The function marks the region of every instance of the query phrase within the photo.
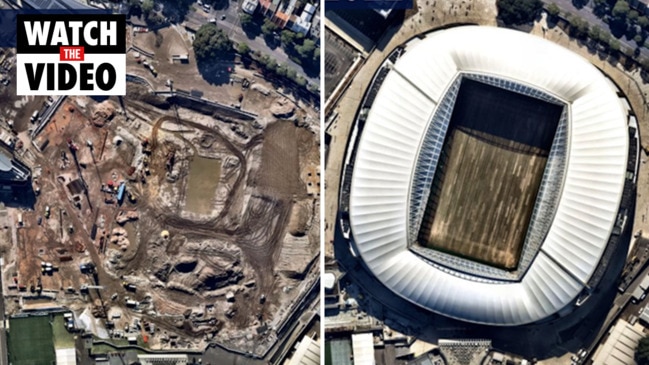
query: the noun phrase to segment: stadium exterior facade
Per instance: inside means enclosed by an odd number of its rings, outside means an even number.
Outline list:
[[[587,61],[563,48],[538,37],[515,31],[490,27],[462,26],[434,32],[412,40],[392,53],[378,70],[359,109],[348,145],[341,185],[339,212],[341,229],[354,255],[359,256],[368,270],[394,293],[419,306],[439,314],[465,321],[490,325],[513,326],[537,322],[568,313],[597,286],[608,256],[613,252],[632,212],[637,168],[638,134],[635,118],[613,83]],[[519,269],[511,272],[414,245],[451,113],[459,82],[463,78],[469,78],[564,106],[549,156],[525,239]]]

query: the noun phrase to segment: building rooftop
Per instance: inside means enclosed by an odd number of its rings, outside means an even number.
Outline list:
[[[634,354],[640,340],[645,337],[643,326],[637,323],[632,325],[624,320],[620,319],[609,332],[607,340],[597,349],[593,359],[593,365],[635,365]]]
[[[320,365],[320,343],[307,336],[302,338],[302,339],[296,347],[295,353],[293,355],[290,361],[287,365]]]
[[[629,145],[627,119],[616,94],[600,71],[584,59],[560,46],[538,37],[511,30],[492,27],[462,26],[427,34],[415,44],[407,44],[403,55],[385,68],[387,72],[371,106],[356,146],[349,195],[349,219],[354,247],[371,273],[396,294],[428,310],[461,320],[478,323],[507,326],[536,322],[557,313],[575,301],[597,269],[615,227],[625,184]],[[444,126],[430,119],[438,109],[446,108],[444,97],[457,77],[468,73],[501,79],[517,91],[528,87],[539,90],[567,104],[570,111],[565,150],[570,159],[544,172],[550,177],[563,176],[557,188],[553,183],[547,196],[535,202],[535,208],[551,223],[528,267],[519,280],[479,275],[426,259],[411,250],[410,224],[413,218],[411,197],[418,177],[415,173],[418,161],[440,153],[441,147],[431,143],[430,155],[420,157],[424,135],[430,130]],[[434,135],[441,144],[445,135],[441,132]],[[450,254],[468,265],[470,261]],[[515,53],[511,44],[517,44]],[[434,174],[421,174],[431,178]]]
[[[29,180],[31,173],[29,169],[25,164],[13,157],[13,153],[4,146],[0,146],[0,184],[7,185],[18,185],[26,183]]]
[[[97,9],[83,3],[73,0],[22,0],[23,5],[25,5],[30,8],[44,10],[63,10],[78,9],[93,10],[97,10]]]
[[[374,350],[373,333],[362,333],[358,334],[352,334],[352,345],[353,353],[354,365],[375,365]]]

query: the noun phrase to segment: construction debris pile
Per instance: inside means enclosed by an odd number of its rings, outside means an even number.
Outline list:
[[[139,220],[139,213],[135,210],[127,211],[121,210],[118,214],[116,218],[116,222],[121,225],[123,225],[129,221]]]
[[[128,233],[125,229],[120,227],[117,227],[113,229],[112,234],[110,240],[111,243],[117,245],[122,251],[126,251],[129,245]]]
[[[91,121],[94,125],[98,127],[102,127],[114,117],[115,111],[114,107],[110,101],[107,100],[102,102],[95,105],[92,114]]]
[[[295,110],[295,106],[293,102],[284,97],[275,100],[271,107],[271,112],[276,118],[283,119],[290,119],[294,114]]]

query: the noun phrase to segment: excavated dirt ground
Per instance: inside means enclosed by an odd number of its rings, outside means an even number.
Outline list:
[[[274,334],[267,328],[281,323],[280,309],[286,310],[300,297],[306,268],[312,271],[319,244],[319,189],[314,189],[319,144],[317,131],[293,121],[264,121],[263,125],[180,109],[161,110],[132,99],[124,100],[126,116],[118,100],[103,101],[102,110],[115,110],[115,116],[104,123],[91,122],[97,103],[90,98],[69,98],[35,142],[45,150],[35,154],[35,184],[41,191],[34,211],[23,211],[24,227],[19,228],[14,274],[18,285],[26,285],[26,291],[11,293],[17,297],[54,297],[57,302],[79,312],[90,307],[96,317],[103,317],[102,308],[111,316],[120,311],[120,318],[111,318],[119,334],[135,317],[155,324],[157,329],[147,335],[147,345],[156,348],[201,347],[214,340],[245,351],[260,352],[272,342]],[[102,191],[110,181],[115,188],[124,180],[127,192],[121,205],[116,202],[116,194]],[[79,271],[79,264],[93,262],[97,267],[96,279]],[[127,212],[139,218],[121,225],[115,221],[118,214]],[[41,262],[50,262],[59,269],[50,275],[41,272]],[[79,291],[82,284],[102,286],[82,296]],[[140,302],[136,309],[127,306],[127,299]],[[291,261],[291,268],[284,268],[280,256]],[[31,285],[37,286],[40,280],[42,292],[31,292]],[[135,284],[137,290],[127,290],[124,284]],[[73,154],[67,140],[77,145]]]

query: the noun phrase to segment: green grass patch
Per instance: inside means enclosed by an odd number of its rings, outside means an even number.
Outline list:
[[[68,331],[65,327],[65,319],[62,314],[60,314],[55,316],[52,326],[54,345],[55,349],[67,348],[74,347],[75,344],[74,335]]]
[[[9,319],[9,330],[7,335],[9,358],[9,362],[14,365],[43,365],[54,364],[56,359],[54,348],[52,327],[49,316],[40,316],[36,317],[16,318]]]

